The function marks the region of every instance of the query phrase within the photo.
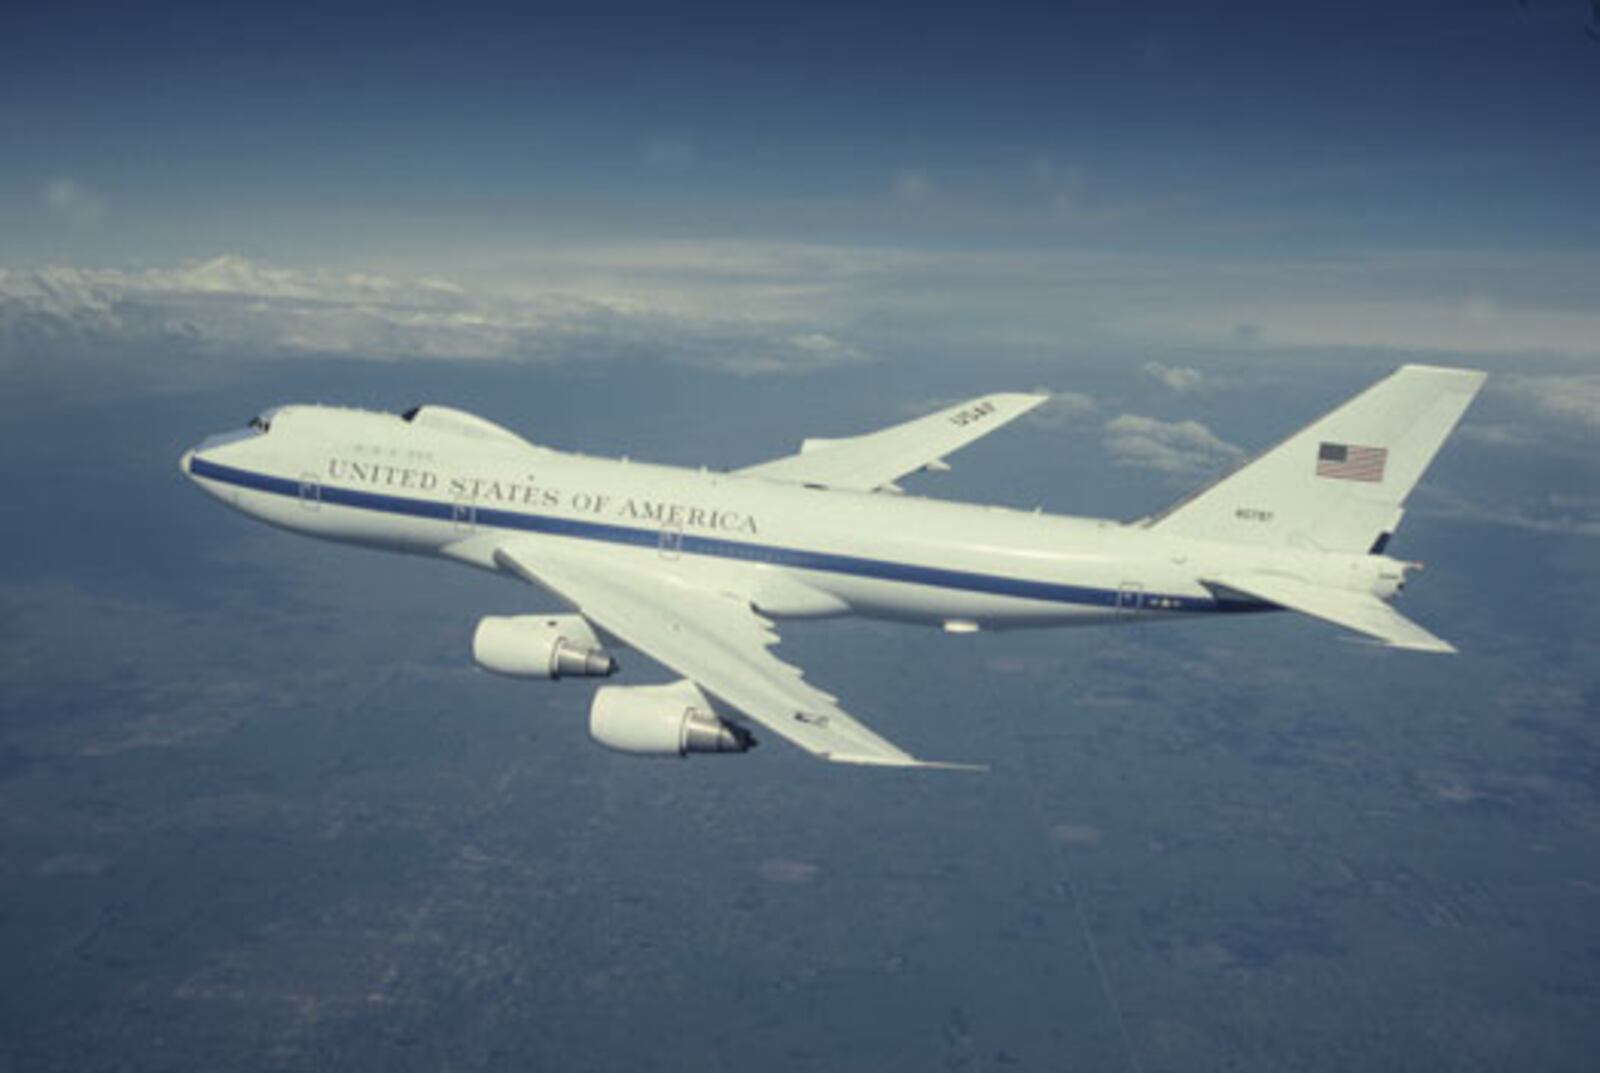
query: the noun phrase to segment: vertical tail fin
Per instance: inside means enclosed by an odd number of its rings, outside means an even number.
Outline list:
[[[1379,553],[1401,519],[1403,502],[1486,379],[1480,371],[1408,364],[1212,485],[1176,503],[1149,521],[1150,526],[1176,535],[1250,545],[1299,547],[1351,553]]]

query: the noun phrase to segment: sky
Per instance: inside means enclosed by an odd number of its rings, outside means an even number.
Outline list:
[[[237,297],[270,314],[263,341],[276,350],[528,356],[500,333],[544,314],[663,335],[658,317],[689,338],[752,327],[828,337],[847,353],[887,344],[936,303],[958,322],[1022,344],[1199,345],[1262,339],[1287,345],[1459,349],[1594,358],[1594,255],[1600,231],[1589,205],[1600,162],[1587,106],[1598,78],[1586,4],[1530,3],[1169,5],[1004,5],[982,14],[859,5],[759,12],[747,6],[321,7],[220,14],[208,7],[38,8],[14,16],[0,51],[1,226],[8,324],[29,313],[90,318],[98,295],[170,322],[172,308],[204,338],[240,331],[230,311],[193,311]],[[294,282],[321,291],[344,280],[315,324],[271,307]],[[789,367],[819,358],[778,338],[764,360]],[[418,321],[413,331],[361,335],[350,319]],[[440,303],[467,321],[441,328]]]
[[[5,43],[6,219],[12,258],[111,261],[289,253],[352,264],[369,257],[417,258],[435,244],[458,257],[539,239],[734,238],[948,247],[1089,248],[1273,252],[1314,240],[1343,248],[1581,250],[1593,245],[1596,225],[1582,212],[1596,160],[1584,102],[1595,78],[1582,3],[1259,4],[1204,11],[1189,5],[1002,5],[982,14],[899,6],[822,5],[765,13],[745,5],[712,6],[294,7],[221,15],[205,7],[35,9],[17,16]]]
[[[0,803],[0,1068],[193,1068],[988,1069],[1588,1069],[1600,986],[1600,676],[1600,228],[1595,215],[1600,31],[1589,3],[1011,5],[944,14],[920,5],[701,6],[28,6],[0,34]],[[781,655],[912,752],[993,764],[991,776],[944,782],[836,770],[772,742],[747,757],[658,765],[605,754],[585,734],[586,690],[493,680],[470,667],[467,640],[478,615],[530,610],[530,594],[506,580],[289,537],[218,510],[177,474],[181,450],[278,402],[464,406],[550,446],[691,465],[739,466],[994,390],[1048,390],[1051,403],[911,484],[912,493],[1124,520],[1157,510],[1407,361],[1484,368],[1489,383],[1413,497],[1390,553],[1427,562],[1401,609],[1463,650],[1454,660],[1376,651],[1285,615],[1206,627],[1055,632],[962,639],[855,621],[787,628]]]

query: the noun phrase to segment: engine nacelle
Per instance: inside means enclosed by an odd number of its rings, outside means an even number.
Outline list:
[[[598,743],[616,751],[643,756],[680,757],[692,752],[744,752],[756,744],[750,732],[717,716],[703,692],[691,682],[684,680],[667,685],[643,687],[603,687],[597,691],[590,712],[590,734]]]
[[[566,676],[585,677],[608,676],[616,671],[616,663],[606,651],[585,619],[576,615],[528,615],[524,616],[486,616],[479,621],[472,640],[473,657],[479,666],[496,673],[517,677],[556,679]]]

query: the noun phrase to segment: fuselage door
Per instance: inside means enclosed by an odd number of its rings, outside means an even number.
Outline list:
[[[1119,612],[1129,612],[1143,609],[1145,595],[1143,585],[1137,582],[1125,582],[1119,585],[1116,600],[1116,607]]]
[[[469,533],[476,528],[476,505],[474,501],[464,497],[451,500],[451,514],[453,526],[457,532]]]
[[[669,560],[677,560],[681,554],[683,538],[683,528],[681,523],[668,522],[663,525],[659,535],[659,550],[662,558]]]
[[[308,510],[314,511],[319,509],[321,504],[321,491],[318,476],[314,473],[302,473],[298,480],[298,496],[301,506]]]

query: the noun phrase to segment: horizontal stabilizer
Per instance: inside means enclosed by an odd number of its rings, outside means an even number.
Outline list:
[[[1223,575],[1202,581],[1209,587],[1230,590],[1326,621],[1374,638],[1390,646],[1411,650],[1444,653],[1457,652],[1454,647],[1398,613],[1387,603],[1370,593],[1329,588],[1282,575],[1253,573]]]

